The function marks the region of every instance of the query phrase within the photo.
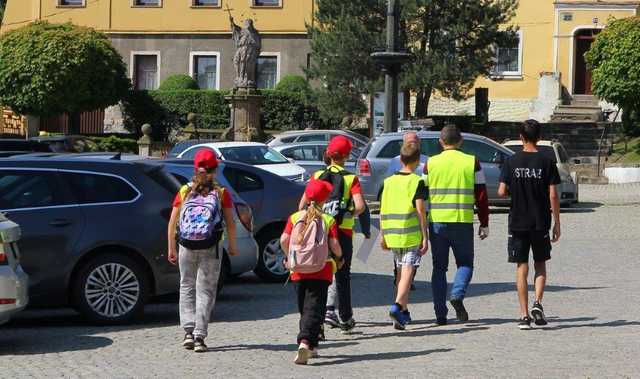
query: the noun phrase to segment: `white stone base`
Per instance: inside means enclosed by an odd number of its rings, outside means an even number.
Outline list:
[[[615,167],[611,168],[606,168],[603,175],[609,179],[609,183],[614,184],[640,183],[640,168],[632,168]]]
[[[527,120],[530,116],[531,109],[534,99],[490,99],[489,118],[490,121],[509,121],[518,122]],[[472,98],[458,102],[450,99],[434,97],[430,100],[428,114],[433,115],[471,116],[475,115],[475,99]]]

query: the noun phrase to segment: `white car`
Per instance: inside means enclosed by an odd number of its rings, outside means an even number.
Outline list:
[[[562,206],[567,206],[579,202],[579,187],[577,174],[571,171],[569,166],[570,160],[569,156],[562,144],[556,141],[542,140],[538,142],[538,151],[549,157],[556,163],[561,179],[561,183],[558,187],[560,198],[560,202]],[[506,147],[515,152],[520,152],[523,148],[523,143],[519,140],[511,140],[502,144]]]
[[[204,148],[212,150],[221,160],[225,160],[234,161],[258,167],[295,182],[303,182],[308,181],[309,177],[304,168],[292,162],[280,153],[265,144],[252,142],[215,142],[211,143],[204,143],[192,146],[187,149],[178,155],[178,158],[187,159],[193,159],[199,150]]]
[[[0,213],[0,325],[9,321],[12,315],[20,311],[26,307],[28,303],[28,277],[19,264],[19,253],[17,243],[20,238],[21,231],[18,225],[7,219],[4,215]]]

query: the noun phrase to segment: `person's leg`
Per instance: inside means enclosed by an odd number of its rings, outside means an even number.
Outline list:
[[[531,242],[533,253],[535,273],[535,301],[541,304],[544,293],[547,277],[547,271],[546,262],[551,259],[551,255],[552,247],[549,232],[540,232],[536,231],[531,233]]]
[[[540,262],[534,262],[535,274],[535,302],[541,303],[543,298],[547,275],[546,264],[545,260]]]
[[[295,290],[296,288],[298,308],[300,316],[299,325],[299,332],[297,338],[297,343],[300,344],[302,340],[306,338],[306,320],[304,311],[305,309],[305,302],[307,295],[306,290],[307,292],[307,281],[302,280],[294,282]]]
[[[336,272],[335,278],[338,297],[338,303],[339,315],[342,322],[348,322],[353,317],[353,313],[351,301],[351,266],[353,251],[353,242],[352,237],[339,232],[339,240],[344,260],[344,264],[342,268]]]
[[[300,325],[300,333],[297,340],[301,342],[304,340],[308,341],[309,345],[312,349],[318,346],[318,336],[320,334],[326,308],[327,292],[329,282],[320,280],[309,280],[304,283],[305,291],[305,296],[303,310]]]
[[[446,225],[433,223],[430,226],[430,238],[433,266],[431,282],[435,315],[438,320],[446,320],[448,310],[446,305],[447,283],[446,273],[448,269],[449,259],[449,242],[442,234]]]
[[[453,253],[456,261],[457,269],[451,293],[451,300],[463,300],[466,295],[468,287],[473,275],[474,261],[474,235],[473,224],[453,224],[446,235],[452,247]]]
[[[220,268],[220,259],[217,259],[214,249],[197,251],[199,258],[199,263],[196,286],[196,326],[194,332],[194,337],[203,339],[207,337],[208,333],[208,327],[213,307],[215,304]]]
[[[192,334],[195,328],[196,300],[196,285],[197,269],[198,265],[197,256],[193,251],[180,246],[179,251],[180,288],[179,305],[180,324],[186,333]]]
[[[529,316],[528,303],[528,284],[527,280],[529,271],[528,263],[524,262],[525,263],[517,263],[517,276],[516,280],[518,296],[520,307],[521,318],[527,317]]]
[[[397,288],[396,302],[402,306],[402,310],[404,311],[408,309],[409,294],[413,276],[415,270],[413,266],[409,265],[404,265],[397,271],[400,271],[399,284]]]

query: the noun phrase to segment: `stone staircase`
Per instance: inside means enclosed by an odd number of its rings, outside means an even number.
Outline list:
[[[557,106],[551,118],[551,122],[595,122],[602,121],[602,111],[597,97],[589,95],[574,95],[568,104],[562,104]]]

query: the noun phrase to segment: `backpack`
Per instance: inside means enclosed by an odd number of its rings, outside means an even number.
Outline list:
[[[329,256],[328,234],[321,216],[317,217],[311,224],[303,234],[303,230],[305,226],[304,221],[307,212],[303,210],[300,214],[300,218],[293,227],[286,266],[290,271],[298,273],[315,273],[321,271],[324,267]],[[302,241],[298,243],[298,236],[304,235]]]
[[[344,217],[349,209],[349,202],[345,202],[343,196],[344,198],[345,175],[352,175],[344,170],[333,171],[331,167],[329,167],[320,175],[318,179],[331,183],[333,187],[333,189],[323,207],[323,212],[333,217],[338,225],[341,225]]]
[[[185,197],[180,214],[179,223],[179,243],[186,248],[194,250],[202,250],[217,246],[222,237],[223,223],[220,191],[215,190],[204,196],[192,191]]]

